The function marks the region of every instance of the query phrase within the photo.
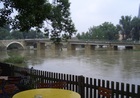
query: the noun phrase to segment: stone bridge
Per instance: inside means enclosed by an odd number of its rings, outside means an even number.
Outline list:
[[[0,40],[0,50],[7,50],[12,48],[13,49],[31,49],[32,46],[32,49],[38,49],[36,50],[46,49],[47,47],[48,46],[54,49],[59,49],[65,46],[67,49],[68,50],[74,50],[78,47],[79,49],[79,45],[82,49],[84,46],[85,50],[87,50],[88,51],[93,49],[97,46],[101,47],[105,46],[109,49],[112,49],[117,50],[118,46],[125,46],[126,49],[131,49],[140,50],[140,42],[122,42],[116,41],[118,42],[108,41],[84,41],[74,40],[70,40],[67,42],[61,42],[63,43],[59,45],[61,46],[57,46],[53,44],[52,43],[49,39],[22,39],[18,40]]]
[[[0,50],[4,50],[8,49],[11,45],[15,45],[16,47],[15,48],[21,49],[25,49],[25,45],[23,44],[25,44],[25,40],[20,40],[22,39],[18,40],[0,40]]]
[[[44,49],[46,44],[50,44],[51,42],[47,39],[22,39],[18,40],[0,40],[0,50],[7,50],[12,48],[13,49],[26,49],[30,46],[31,46],[35,47],[33,48]]]

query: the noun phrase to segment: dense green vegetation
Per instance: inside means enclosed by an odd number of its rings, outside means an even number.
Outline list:
[[[122,40],[124,40],[139,41],[140,39],[140,19],[136,17],[132,18],[131,16],[122,16],[120,20],[119,19],[119,24],[115,26],[111,23],[107,22],[105,22],[102,24],[98,26],[94,26],[90,28],[89,29],[87,32],[83,32],[82,34],[78,33],[77,35],[78,39],[87,40],[118,40],[119,38],[119,34],[123,35],[122,36]]]
[[[106,22],[104,23],[103,24],[98,26],[94,26],[90,28],[89,27],[89,31],[85,33],[80,34],[82,35],[78,34],[77,33],[77,37],[80,39],[88,40],[86,39],[91,40],[116,40],[118,37],[118,31],[116,27],[111,23]]]
[[[11,31],[11,32],[6,29],[7,28],[1,28],[0,26],[0,33],[1,37],[0,35],[0,40],[3,40],[8,39],[6,40],[11,39],[28,39],[41,38],[46,38],[46,36],[42,33],[44,32],[38,31],[38,32],[35,30],[31,30],[27,32],[23,32],[16,30]]]
[[[70,38],[76,31],[75,27],[70,16],[70,5],[69,0],[53,0],[53,2],[51,3],[47,0],[27,0],[29,1],[23,0],[0,0],[0,3],[3,4],[3,8],[0,9],[0,27],[3,27],[9,25],[10,29],[13,32],[10,36],[10,38],[16,38],[16,40],[18,35],[18,38],[31,38],[35,35],[34,37],[36,38],[40,37],[40,34],[35,34],[41,32],[42,29],[45,34],[45,35],[55,42],[56,41],[66,40]],[[30,32],[34,32],[34,34],[30,34],[30,36],[27,34],[25,33],[32,33]],[[19,32],[24,32],[23,34],[19,34]],[[11,16],[13,16],[12,14],[14,13],[14,17]],[[30,30],[33,29],[34,31]],[[4,39],[5,37],[3,38],[0,39]],[[7,40],[9,37],[8,38],[6,37]],[[61,39],[59,40],[58,40],[57,39]],[[3,32],[5,32],[4,30]],[[4,33],[2,34],[4,35]]]
[[[10,57],[3,60],[3,62],[8,63],[17,64],[21,64],[25,63],[25,58],[20,56],[10,56]]]

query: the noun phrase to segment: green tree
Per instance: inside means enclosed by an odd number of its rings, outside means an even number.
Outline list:
[[[26,38],[29,39],[33,39],[37,38],[37,32],[33,30],[30,30],[30,31],[26,33]]]
[[[117,34],[118,36],[118,32],[116,26],[115,27],[112,23],[106,22],[105,22],[101,25],[100,25],[99,29],[101,29],[102,33],[99,35],[100,37],[105,39],[108,40],[117,40],[118,38]]]
[[[32,28],[39,29],[43,28],[46,29],[50,29],[49,27],[45,27],[44,23],[45,21],[51,25],[51,32],[49,33],[51,36],[51,40],[52,38],[55,43],[56,39],[59,43],[59,38],[61,42],[61,38],[65,39],[69,39],[76,31],[73,23],[70,16],[70,12],[69,9],[70,5],[69,0],[52,0],[55,2],[51,4],[51,3],[48,2],[48,0],[27,0],[29,1],[23,0],[0,0],[0,4],[1,3],[3,4],[3,8],[0,9],[0,26],[2,27],[7,24],[10,24],[12,28],[13,29],[22,31],[27,32]],[[12,17],[11,14],[14,13],[14,9],[15,10],[17,14],[14,16],[16,17]],[[24,38],[26,38],[26,33],[24,33]]]
[[[68,39],[72,37],[70,36],[72,36],[75,31],[76,33],[75,27],[71,19],[70,14],[70,5],[69,0],[54,0],[54,2],[52,8],[51,18],[52,26],[53,30],[52,28],[51,33],[50,37],[51,35],[51,40],[53,40],[56,44],[56,42],[60,42],[61,40],[61,35],[63,38],[63,40],[67,40]]]
[[[87,32],[83,32],[82,31],[81,36],[79,32],[76,37],[79,39],[84,40],[90,40],[89,33]]]
[[[104,22],[104,23],[98,26],[94,26],[90,28],[88,32],[90,37],[90,39],[99,40],[117,40],[118,38],[117,34],[118,36],[118,31],[116,27],[116,25],[115,27],[112,23],[106,22]]]
[[[121,31],[123,36],[123,40],[127,40],[127,39],[132,37],[131,32],[132,28],[131,23],[132,19],[131,16],[121,16],[121,20],[120,18],[118,28],[120,28],[120,32]]]
[[[31,30],[27,32],[23,32],[23,35],[25,39],[32,39],[39,38],[43,38],[44,36],[43,32],[42,32],[39,30],[32,30],[31,28]]]
[[[102,34],[100,27],[101,26],[94,26],[90,28],[89,31],[88,31],[91,36],[91,39],[96,40],[101,40],[103,35]]]
[[[15,30],[11,32],[11,37],[14,39],[23,39],[23,33],[19,31],[15,31]]]
[[[76,36],[78,39],[81,39],[81,36],[79,32]]]
[[[0,27],[0,40],[9,39],[10,39],[10,32],[6,29]]]
[[[11,25],[6,25],[4,26],[2,27],[10,32],[11,31],[10,26]]]
[[[4,26],[5,24],[9,24],[11,25],[13,29],[18,29],[22,31],[27,31],[31,29],[29,28],[35,27],[39,28],[42,27],[43,23],[43,21],[47,18],[49,18],[49,14],[51,10],[51,4],[46,0],[27,0],[29,1],[23,0],[0,0],[0,2],[2,2],[4,6],[0,11],[0,23],[2,23],[1,26]],[[14,8],[17,12],[17,15],[12,19],[11,15],[14,11]]]
[[[132,39],[135,40],[140,40],[140,18],[134,17],[132,20],[131,25],[132,23],[132,30],[131,31],[132,35]]]

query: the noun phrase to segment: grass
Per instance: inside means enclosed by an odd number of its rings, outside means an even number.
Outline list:
[[[8,63],[16,64],[20,64],[25,63],[25,58],[21,56],[10,56],[10,57],[3,60],[3,62]]]

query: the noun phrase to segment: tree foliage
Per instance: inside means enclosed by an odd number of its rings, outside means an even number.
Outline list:
[[[57,2],[54,2],[52,8],[51,18],[52,26],[53,29],[51,31],[51,38],[54,42],[58,42],[61,41],[60,37],[63,36],[63,39],[66,40],[70,38],[71,38],[71,37],[74,31],[75,32],[76,32],[75,28],[70,16],[70,12],[69,10],[70,4],[68,0],[57,0]]]
[[[45,0],[27,0],[29,1],[23,0],[1,0],[1,2],[2,2],[4,6],[1,10],[0,13],[1,13],[0,17],[2,22],[6,24],[9,23],[10,23],[13,29],[18,29],[22,31],[27,31],[31,29],[29,28],[36,27],[41,27],[44,20],[49,17],[49,14],[51,10],[51,5]],[[13,18],[12,19],[11,15],[14,11],[15,10],[17,11],[17,15]],[[1,24],[2,27],[5,24]]]
[[[14,39],[23,39],[23,33],[22,32],[16,31],[15,30],[10,33],[11,34],[11,38]]]
[[[81,35],[76,36],[81,39],[92,40],[116,40],[118,38],[117,29],[113,24],[108,22],[104,22],[104,23],[98,26],[94,26],[90,28],[89,28],[88,32],[80,34],[82,35],[80,36]]]
[[[32,28],[40,29],[43,28],[45,29],[46,33],[50,34],[52,39],[55,39],[63,37],[65,39],[71,38],[71,37],[76,31],[73,23],[70,16],[70,8],[69,10],[70,5],[69,0],[54,0],[54,3],[51,3],[47,0],[9,0],[0,0],[0,4],[1,2],[3,4],[3,8],[0,9],[0,26],[2,27],[7,24],[10,24],[12,28],[13,29],[23,31],[28,31]],[[45,26],[44,23],[45,21],[51,25],[51,28]],[[16,14],[13,18],[12,15],[13,13],[17,13]],[[48,33],[49,32],[51,33]]]
[[[132,39],[135,40],[140,40],[140,18],[134,17],[132,20],[131,24],[132,26],[132,30],[131,31],[132,35]]]
[[[131,37],[131,32],[132,28],[131,23],[132,19],[131,16],[121,16],[121,19],[119,21],[119,25],[118,25],[123,36],[123,40],[125,40]],[[124,36],[125,36],[125,37],[124,38]]]
[[[1,28],[0,26],[0,40],[11,39],[31,39],[40,38],[44,38],[44,36],[43,32],[36,30],[31,30],[27,32],[23,32],[16,30],[12,30],[10,33],[8,28]]]
[[[3,28],[0,27],[0,40],[9,39],[10,37],[10,33],[7,29]]]
[[[115,40],[119,37],[117,37],[118,32],[116,28],[113,24],[108,22],[104,22],[101,26],[100,24],[100,28],[103,34],[102,33],[102,37],[104,37],[104,39],[111,40]]]
[[[123,38],[122,40],[124,40],[139,41],[140,39],[140,18],[134,17],[133,18],[130,16],[122,16],[120,20],[119,21],[119,25],[118,23],[115,27],[112,23],[106,22],[105,22],[102,24],[98,26],[94,26],[90,28],[89,28],[88,32],[84,33],[78,33],[77,38],[87,40],[117,40],[119,39],[119,35],[120,31]]]

